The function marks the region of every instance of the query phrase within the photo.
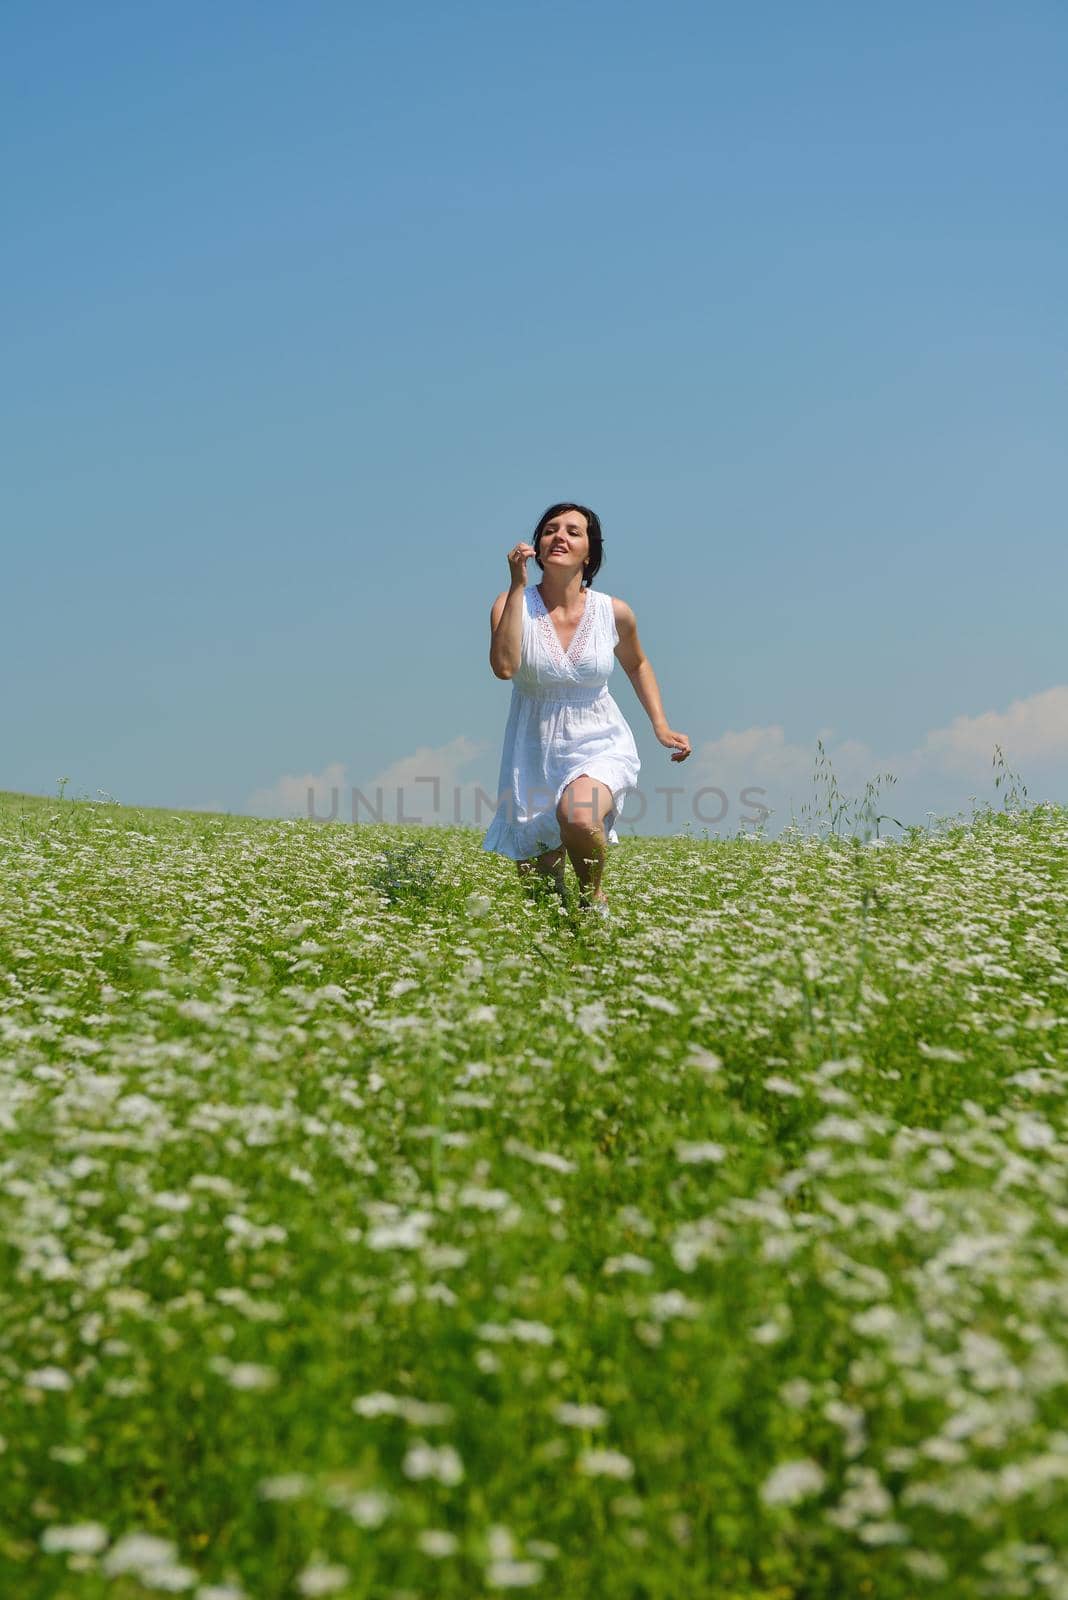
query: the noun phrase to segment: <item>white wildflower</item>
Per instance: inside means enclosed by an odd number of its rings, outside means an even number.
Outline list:
[[[261,1498],[274,1501],[289,1501],[308,1493],[311,1487],[311,1481],[306,1474],[296,1472],[268,1477],[261,1480],[257,1486],[257,1492]]]
[[[693,1319],[699,1316],[701,1311],[700,1305],[679,1290],[670,1290],[652,1296],[649,1302],[649,1313],[657,1323],[677,1318]]]
[[[723,1069],[723,1062],[721,1057],[712,1051],[698,1045],[691,1045],[685,1064],[689,1067],[709,1077],[719,1074]]]
[[[636,987],[633,991],[636,998],[652,1009],[659,1011],[671,1016],[678,1016],[680,1012],[679,1007],[673,1002],[661,996],[648,993]]]
[[[575,1022],[579,1029],[588,1036],[592,1036],[605,1029],[609,1026],[609,1019],[604,1000],[598,999],[579,1008],[575,1015]]]
[[[453,1533],[442,1529],[423,1529],[417,1536],[418,1547],[426,1555],[440,1559],[454,1555],[459,1547],[459,1541]]]
[[[163,1563],[143,1569],[138,1575],[140,1581],[145,1587],[173,1592],[190,1589],[198,1580],[198,1573],[192,1568],[175,1563]]]
[[[612,1276],[623,1274],[651,1275],[654,1271],[654,1266],[648,1259],[633,1253],[625,1253],[618,1256],[606,1258],[602,1270],[605,1275]]]
[[[398,1416],[415,1426],[428,1426],[447,1423],[453,1419],[453,1408],[447,1404],[426,1402],[409,1397],[397,1396],[384,1392],[377,1392],[355,1398],[351,1406],[357,1414],[366,1418],[373,1418],[385,1415]]]
[[[867,1130],[861,1122],[833,1114],[822,1119],[812,1130],[813,1137],[817,1139],[839,1140],[846,1143],[863,1144],[867,1137]]]
[[[620,1452],[610,1449],[595,1449],[584,1452],[579,1458],[578,1469],[587,1476],[604,1476],[624,1480],[631,1478],[634,1472],[634,1465],[630,1458]]]
[[[505,1325],[490,1322],[481,1325],[478,1330],[478,1336],[485,1341],[502,1343],[511,1341],[549,1345],[554,1341],[553,1331],[545,1325],[539,1322],[516,1319]]]
[[[67,1391],[73,1386],[73,1380],[69,1373],[56,1366],[46,1366],[26,1373],[23,1380],[25,1386],[49,1391]]]
[[[590,1403],[580,1404],[563,1402],[554,1407],[553,1414],[556,1421],[565,1426],[587,1429],[599,1428],[608,1422],[608,1412],[598,1405]]]
[[[416,1480],[433,1479],[447,1486],[454,1486],[464,1479],[464,1471],[461,1459],[455,1449],[450,1445],[434,1446],[423,1440],[417,1440],[409,1447],[402,1464],[402,1469],[407,1477]]]
[[[487,1529],[486,1544],[489,1560],[505,1561],[513,1559],[516,1554],[516,1542],[511,1530],[504,1524],[494,1523]]]
[[[241,1390],[259,1390],[274,1387],[278,1381],[278,1375],[273,1369],[257,1363],[245,1362],[234,1364],[227,1374],[228,1381],[233,1388]]]
[[[173,1541],[145,1533],[133,1532],[124,1535],[114,1544],[102,1562],[102,1570],[109,1576],[127,1572],[141,1573],[153,1567],[161,1567],[173,1563],[176,1558],[176,1547]]]
[[[492,1588],[518,1588],[529,1587],[540,1582],[544,1569],[538,1561],[522,1561],[502,1560],[490,1562],[485,1571],[486,1584]]]
[[[480,1187],[476,1185],[467,1185],[459,1191],[458,1200],[460,1205],[488,1212],[501,1212],[511,1203],[511,1196],[502,1189]]]
[[[372,1530],[381,1526],[390,1514],[393,1504],[390,1496],[378,1490],[366,1490],[353,1493],[341,1486],[327,1490],[327,1496],[331,1503],[346,1513],[359,1527]]]
[[[48,1553],[58,1553],[69,1552],[83,1554],[94,1554],[106,1546],[110,1537],[103,1524],[92,1522],[70,1525],[54,1525],[44,1529],[40,1537],[41,1548]]]
[[[962,1063],[967,1059],[963,1053],[950,1047],[929,1045],[924,1040],[917,1040],[917,1048],[920,1054],[930,1059],[950,1063]]]
[[[715,1163],[724,1160],[727,1153],[725,1147],[720,1144],[709,1141],[700,1142],[680,1141],[675,1144],[675,1154],[678,1161],[683,1164],[696,1164]]]
[[[313,1597],[334,1593],[349,1583],[349,1569],[343,1565],[319,1562],[307,1565],[297,1576],[297,1585],[302,1595]]]
[[[554,1152],[538,1151],[511,1137],[504,1143],[506,1152],[535,1165],[564,1174],[569,1174],[578,1170],[575,1162]]]
[[[776,1466],[763,1483],[760,1490],[761,1497],[767,1505],[792,1505],[821,1491],[826,1481],[826,1476],[822,1468],[814,1460],[804,1458],[785,1461]]]
[[[1057,1143],[1057,1134],[1051,1125],[1039,1117],[1025,1113],[1021,1113],[1016,1116],[1015,1129],[1018,1142],[1025,1149],[1049,1149]]]
[[[404,1249],[415,1250],[421,1248],[425,1240],[425,1235],[433,1220],[431,1213],[416,1211],[398,1219],[381,1222],[369,1230],[366,1240],[368,1248],[375,1251],[394,1249]]]

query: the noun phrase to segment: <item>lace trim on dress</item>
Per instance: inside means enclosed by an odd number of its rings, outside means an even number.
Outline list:
[[[594,591],[587,589],[584,611],[568,649],[564,651],[539,590],[535,586],[531,591],[537,602],[538,613],[535,619],[539,625],[553,655],[561,665],[573,665],[581,656],[593,624],[595,612],[595,603],[599,597]]]

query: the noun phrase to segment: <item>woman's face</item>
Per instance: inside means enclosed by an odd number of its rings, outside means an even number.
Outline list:
[[[589,542],[586,517],[577,511],[567,511],[548,521],[539,538],[538,551],[545,571],[557,570],[564,574],[577,566],[580,570],[589,556]]]

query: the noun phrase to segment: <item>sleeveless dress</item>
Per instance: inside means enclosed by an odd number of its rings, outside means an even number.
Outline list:
[[[517,860],[526,860],[562,844],[556,808],[565,787],[583,772],[611,789],[614,803],[604,820],[606,842],[619,844],[615,826],[627,790],[637,790],[640,761],[632,732],[606,685],[615,663],[614,648],[618,641],[611,596],[586,588],[585,609],[568,650],[564,651],[537,586],[525,587],[520,667],[512,679],[511,705],[505,729],[494,816],[480,848]]]

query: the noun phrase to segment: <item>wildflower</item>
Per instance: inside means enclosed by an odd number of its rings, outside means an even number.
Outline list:
[[[481,1325],[478,1331],[479,1337],[490,1342],[507,1342],[513,1339],[517,1342],[550,1345],[554,1340],[553,1330],[540,1322],[515,1319],[506,1325],[489,1322]]]
[[[132,1532],[124,1535],[114,1544],[102,1562],[102,1570],[109,1576],[127,1572],[139,1574],[173,1563],[176,1555],[176,1547],[173,1542],[154,1535],[138,1532]]]
[[[53,1391],[69,1390],[74,1384],[70,1374],[57,1366],[47,1366],[25,1373],[23,1381],[25,1386]]]
[[[278,1375],[273,1369],[256,1363],[247,1362],[234,1364],[227,1375],[230,1386],[240,1390],[257,1390],[271,1388],[278,1382]]]
[[[681,1141],[675,1144],[676,1158],[683,1164],[699,1164],[720,1162],[725,1158],[727,1153],[724,1146],[710,1141],[698,1142]]]
[[[611,1276],[629,1273],[643,1275],[648,1275],[654,1272],[653,1264],[647,1259],[633,1253],[625,1253],[619,1256],[606,1258],[602,1270],[605,1275]]]
[[[488,1555],[491,1560],[504,1561],[513,1559],[516,1554],[516,1543],[511,1530],[504,1524],[496,1523],[491,1525],[487,1531],[486,1542]]]
[[[1023,1149],[1049,1149],[1057,1143],[1057,1134],[1052,1126],[1039,1117],[1024,1113],[1018,1113],[1015,1123],[1016,1138]]]
[[[436,1448],[424,1440],[417,1440],[409,1448],[403,1460],[402,1469],[406,1476],[414,1480],[433,1479],[447,1486],[454,1486],[464,1479],[464,1471],[461,1459],[455,1449],[448,1444]]]
[[[519,1588],[532,1586],[541,1580],[543,1573],[543,1566],[537,1561],[500,1560],[491,1562],[486,1569],[486,1583],[493,1588]]]
[[[509,1138],[505,1144],[505,1151],[531,1163],[563,1174],[570,1174],[577,1170],[576,1163],[556,1153],[539,1151],[528,1146],[515,1139]]]
[[[863,1124],[858,1121],[832,1114],[822,1119],[812,1130],[813,1138],[818,1139],[840,1140],[847,1143],[863,1144],[867,1137],[867,1130]]]
[[[446,1404],[424,1402],[408,1397],[400,1397],[384,1392],[378,1392],[355,1398],[352,1407],[357,1414],[366,1418],[373,1418],[384,1415],[397,1416],[414,1425],[425,1426],[448,1423],[453,1417],[453,1408]]]
[[[332,1505],[348,1514],[358,1526],[370,1530],[378,1529],[385,1521],[393,1508],[391,1497],[380,1491],[371,1489],[353,1493],[342,1484],[327,1486],[326,1497]]]
[[[332,1593],[346,1586],[349,1581],[349,1569],[341,1564],[311,1563],[304,1568],[297,1577],[297,1585],[303,1595],[315,1597]]]
[[[417,1250],[423,1245],[426,1232],[434,1220],[430,1213],[416,1211],[398,1219],[380,1223],[370,1229],[365,1240],[369,1249],[376,1251],[395,1249]]]
[[[604,1476],[624,1480],[631,1478],[634,1472],[633,1462],[626,1455],[611,1449],[595,1449],[584,1452],[579,1458],[578,1469],[587,1476]]]
[[[466,1185],[458,1195],[458,1204],[475,1209],[490,1212],[503,1210],[511,1203],[511,1197],[505,1190],[494,1188],[483,1188],[476,1185]]]
[[[299,1472],[278,1475],[261,1480],[257,1487],[260,1497],[268,1500],[281,1501],[293,1500],[310,1491],[311,1483],[307,1475]]]
[[[449,1531],[441,1529],[424,1529],[418,1534],[417,1541],[418,1547],[424,1554],[436,1558],[445,1558],[456,1553],[459,1543],[457,1537]]]
[[[94,1521],[70,1525],[54,1525],[44,1529],[40,1537],[41,1548],[48,1553],[66,1553],[93,1554],[107,1546],[109,1535],[103,1525]]]
[[[604,1000],[598,999],[579,1008],[575,1015],[575,1022],[581,1032],[588,1036],[592,1036],[608,1027],[610,1022]]]
[[[577,1404],[562,1402],[555,1407],[553,1413],[555,1420],[565,1426],[580,1428],[597,1428],[605,1425],[608,1420],[608,1412],[596,1404]]]
[[[700,1305],[678,1290],[670,1290],[652,1296],[649,1303],[649,1312],[655,1322],[662,1322],[677,1318],[693,1319],[699,1317],[701,1310]]]
[[[723,1068],[723,1062],[721,1057],[712,1051],[700,1045],[691,1045],[685,1064],[689,1067],[709,1077],[719,1074]]]
[[[760,1495],[766,1505],[793,1505],[810,1496],[819,1493],[827,1480],[823,1469],[813,1460],[805,1458],[782,1461],[767,1477],[761,1487]]]

